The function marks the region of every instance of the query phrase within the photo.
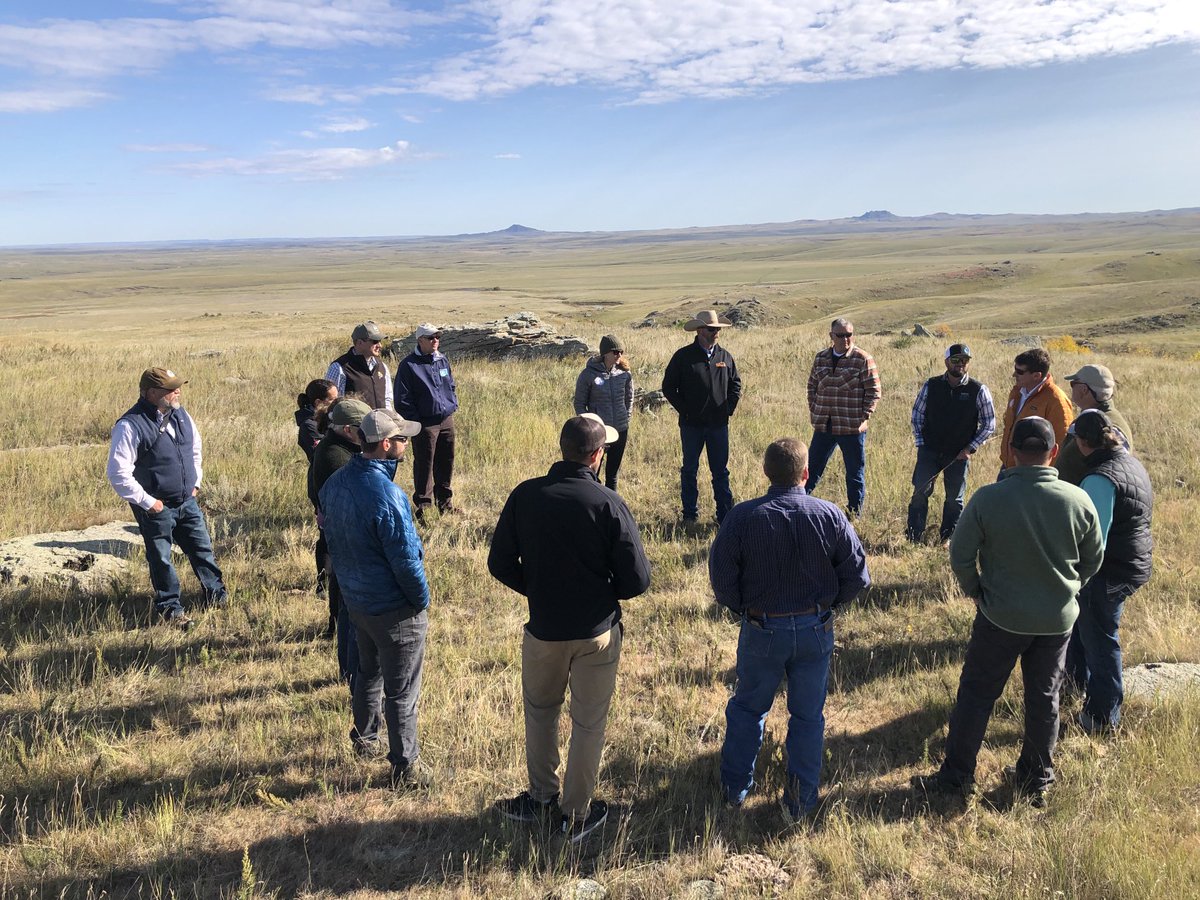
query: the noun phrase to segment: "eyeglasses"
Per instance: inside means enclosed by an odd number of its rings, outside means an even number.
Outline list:
[[[399,435],[395,435],[397,436],[392,436],[386,439],[393,442],[403,444],[407,444],[409,440],[408,436]]]
[[[849,339],[853,337],[854,333],[850,332],[842,333],[832,332],[831,335],[833,338],[840,339]]]
[[[1023,375],[1028,374],[1029,370],[1014,367],[1013,377],[1018,377]]]
[[[967,356],[960,355],[957,355],[949,357],[949,362],[956,364],[966,364],[970,362],[971,358]]]

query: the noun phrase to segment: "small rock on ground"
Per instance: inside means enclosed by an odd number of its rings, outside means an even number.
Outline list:
[[[1192,663],[1149,663],[1127,669],[1123,674],[1124,691],[1126,698],[1134,698],[1151,701],[1167,696],[1177,695],[1189,691],[1200,691],[1200,664]]]

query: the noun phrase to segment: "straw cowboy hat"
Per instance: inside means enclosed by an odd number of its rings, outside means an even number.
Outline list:
[[[715,310],[707,310],[697,313],[693,319],[684,324],[685,331],[695,331],[701,327],[716,328],[731,326],[732,322],[718,316]]]

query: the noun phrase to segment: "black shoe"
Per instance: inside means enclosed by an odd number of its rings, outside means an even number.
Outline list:
[[[439,514],[442,515],[456,515],[462,512],[461,508],[450,503],[438,506]]]
[[[1030,788],[1020,779],[1017,767],[1014,765],[1004,766],[1003,775],[1004,781],[1012,786],[1015,797],[1024,797],[1032,808],[1039,809],[1045,809],[1047,805],[1047,795],[1049,788]]]
[[[580,843],[605,823],[608,813],[608,804],[601,800],[592,800],[587,815],[582,819],[570,819],[564,815],[562,819],[562,833],[567,841],[572,845]]]
[[[524,791],[515,797],[499,801],[496,806],[503,818],[513,821],[527,823],[535,823],[547,819],[551,813],[559,797],[557,793],[547,801],[539,801],[533,798],[528,791]]]
[[[414,510],[414,520],[418,523],[424,525],[426,522],[425,512],[427,508],[426,506],[417,506]]]
[[[204,604],[207,608],[224,609],[228,607],[228,595],[227,591],[220,591],[220,592],[207,595]]]
[[[355,754],[359,757],[365,759],[375,759],[381,757],[386,753],[386,749],[381,741],[378,738],[369,740],[353,740],[352,744]]]
[[[911,786],[916,790],[922,791],[927,794],[938,794],[948,796],[969,797],[975,793],[975,785],[973,781],[955,782],[948,779],[939,771],[929,775],[915,775],[910,780]]]
[[[433,787],[435,782],[433,771],[419,758],[403,767],[393,765],[390,776],[390,784],[393,789],[400,790],[412,790],[427,789]]]
[[[185,632],[189,630],[193,626],[194,622],[191,618],[187,616],[181,608],[176,608],[164,615],[163,622],[167,625]]]

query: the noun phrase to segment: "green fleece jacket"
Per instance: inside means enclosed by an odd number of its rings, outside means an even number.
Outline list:
[[[1034,635],[1062,634],[1070,631],[1078,614],[1076,597],[1083,583],[1099,570],[1103,557],[1103,542],[1095,508],[1084,490],[1059,480],[1053,466],[1017,466],[1004,471],[999,482],[981,488],[972,496],[955,530],[950,547],[951,568],[963,591],[977,602],[978,608],[994,625],[1012,633]]]

